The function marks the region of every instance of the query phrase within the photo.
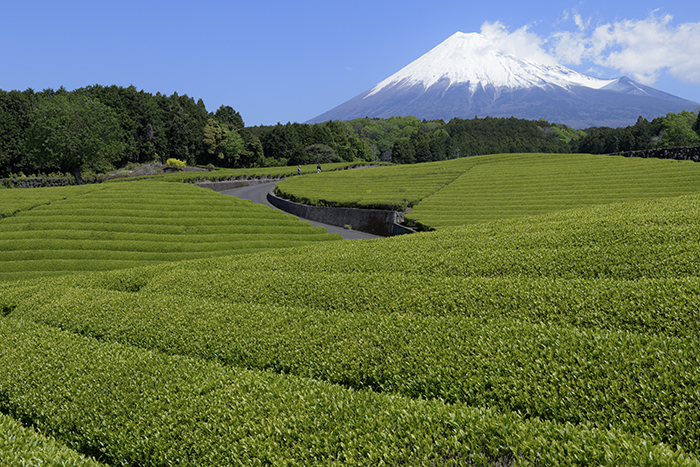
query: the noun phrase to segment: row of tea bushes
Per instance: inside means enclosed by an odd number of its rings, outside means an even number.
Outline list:
[[[484,406],[563,423],[589,423],[602,428],[613,428],[650,437],[654,441],[681,446],[692,452],[700,452],[700,423],[693,408],[700,404],[700,370],[696,357],[700,352],[696,331],[683,338],[659,334],[609,330],[607,326],[574,328],[551,322],[544,313],[539,324],[527,323],[516,317],[425,316],[413,310],[354,313],[349,310],[320,310],[307,307],[286,307],[232,302],[194,294],[153,293],[142,288],[138,293],[46,286],[9,306],[9,316],[37,321],[77,333],[172,354],[180,354],[221,361],[225,364],[319,379],[357,389],[368,388],[382,392]],[[224,288],[239,289],[220,276]],[[550,310],[552,317],[564,310]],[[685,314],[698,313],[695,307]]]
[[[448,229],[442,231],[389,238],[378,242],[352,242],[333,249],[333,254],[299,254],[295,252],[272,252],[255,265],[272,271],[302,269],[306,271],[325,272],[403,273],[419,277],[432,275],[461,277],[545,277],[565,279],[613,278],[631,280],[646,278],[670,278],[700,275],[700,194],[679,197],[597,206],[559,212],[523,219],[508,219]]]
[[[275,192],[282,197],[305,204],[331,206],[390,209],[402,211],[449,184],[468,169],[467,159],[434,163],[382,167],[346,172],[333,172],[305,177],[293,177],[277,183]]]
[[[196,358],[171,356],[70,334],[52,328],[4,317],[0,323],[0,410],[16,419],[30,421],[37,429],[56,437],[70,447],[111,465],[159,466],[164,465],[404,465],[532,464],[555,465],[698,465],[698,461],[684,453],[617,430],[603,430],[583,425],[553,423],[490,410],[346,389],[326,383],[291,376],[243,370]]]
[[[690,161],[682,161],[582,155],[519,155],[491,157],[490,164],[482,164],[474,167],[441,191],[421,201],[407,218],[438,229],[447,227],[488,221],[498,219],[527,216],[584,206],[698,193],[700,185],[700,166]]]
[[[52,439],[41,435],[32,430],[22,426],[18,421],[0,413],[0,464],[4,467],[51,466],[74,467],[98,467],[102,465],[90,458],[85,457],[71,450]]]
[[[185,184],[145,181],[128,183],[109,183],[87,187],[52,188],[28,190],[1,190],[0,197],[7,217],[0,219],[0,281],[78,272],[136,267],[160,262],[236,254],[338,240],[340,236],[261,205]]]
[[[154,179],[172,182],[196,183],[200,182],[255,179],[263,179],[268,178],[272,179],[281,178],[297,175],[298,166],[280,166],[276,167],[242,168],[220,168],[214,171],[190,171],[170,173],[152,177]],[[362,162],[339,162],[323,164],[321,169],[325,172],[330,171],[346,170],[352,168],[365,166],[368,163]],[[307,164],[301,166],[302,174],[317,173],[317,164]]]
[[[421,201],[407,217],[436,228],[483,222],[490,220],[538,214],[583,206],[697,193],[700,180],[700,166],[688,161],[675,161],[652,159],[630,159],[619,157],[576,155],[523,155],[502,157],[498,160],[492,160],[493,164],[476,166],[439,192]]]
[[[69,196],[76,196],[87,194],[97,189],[102,188],[98,185],[83,185],[85,186],[61,187],[53,187],[38,189],[6,189],[0,190],[0,198],[2,202],[0,205],[0,219],[11,216],[23,211],[27,211],[39,206],[49,204],[55,201],[63,199]]]
[[[499,154],[420,164],[371,169],[346,173],[288,179],[278,184],[278,191],[284,197],[307,204],[335,206],[379,207],[402,210],[413,205],[413,210],[406,214],[406,220],[429,229],[479,223],[498,219],[534,215],[585,206],[697,193],[700,185],[700,165],[689,161],[632,158],[577,154]]]

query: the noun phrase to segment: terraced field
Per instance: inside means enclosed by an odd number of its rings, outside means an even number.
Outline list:
[[[339,172],[331,172],[287,179],[277,183],[277,193],[289,199],[307,204],[331,206],[375,208],[402,210],[415,204],[446,186],[464,173],[470,165],[467,159],[412,165],[391,166]]]
[[[90,186],[0,190],[0,281],[69,273],[134,267],[161,262],[246,253],[340,239],[340,235],[330,235],[323,229],[263,206],[182,183],[141,181],[125,183],[108,183]]]
[[[700,193],[700,165],[691,161],[683,161],[584,155],[517,155],[485,156],[481,163],[476,164],[444,189],[422,200],[407,217],[423,224],[436,228],[478,223],[498,219],[534,215],[585,206]]]
[[[56,439],[67,447],[112,465],[700,465],[700,365],[698,361],[700,321],[700,194],[608,204],[377,240],[324,243],[252,254],[156,264],[146,267],[0,283],[0,411]]]
[[[414,206],[405,218],[428,229],[479,223],[497,219],[535,215],[565,209],[632,200],[700,193],[700,164],[687,161],[681,161],[572,154],[504,154],[465,158],[451,161],[353,171],[351,176],[330,173],[311,178],[292,178],[278,184],[279,192],[285,197],[310,204],[374,207],[402,210]]]

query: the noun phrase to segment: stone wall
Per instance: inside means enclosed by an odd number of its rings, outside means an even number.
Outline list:
[[[415,232],[410,229],[400,225],[404,219],[403,213],[386,210],[311,206],[293,202],[279,197],[270,191],[267,196],[270,203],[277,208],[302,218],[340,227],[348,226],[352,229],[385,237]]]
[[[700,146],[693,147],[683,147],[661,148],[636,151],[629,151],[618,153],[608,154],[628,157],[654,158],[680,160],[690,160],[696,162],[700,162]]]

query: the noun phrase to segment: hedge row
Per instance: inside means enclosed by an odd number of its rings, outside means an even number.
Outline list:
[[[698,465],[697,460],[680,452],[619,431],[524,419],[516,414],[499,414],[491,410],[344,389],[337,386],[296,377],[241,370],[198,359],[165,355],[77,336],[31,323],[0,317],[0,409],[65,442],[70,447],[112,465],[354,465],[463,465],[467,464],[622,465]]]
[[[6,415],[0,414],[0,464],[4,467],[21,467],[45,465],[50,466],[77,467],[98,467],[103,465],[91,459],[83,456],[58,443],[54,440],[41,435],[30,429],[25,428],[19,423]]]
[[[357,389],[367,388],[417,398],[433,398],[476,406],[486,406],[561,423],[590,423],[603,428],[616,428],[700,453],[700,423],[693,408],[700,404],[700,368],[696,359],[700,351],[696,330],[683,338],[660,334],[609,330],[607,326],[574,328],[555,321],[562,308],[534,312],[541,323],[527,323],[517,318],[517,311],[504,319],[472,311],[475,316],[422,316],[419,310],[353,312],[347,309],[338,310],[252,305],[249,297],[241,297],[242,303],[218,300],[208,295],[153,293],[143,288],[137,293],[46,286],[13,306],[9,316],[30,319],[79,333],[165,352],[219,360],[226,364],[320,379]],[[222,289],[230,288],[232,297],[243,290],[237,278],[231,281],[220,275]],[[696,307],[688,305],[680,319],[697,313]]]
[[[478,223],[496,219],[534,215],[585,206],[697,193],[700,185],[700,166],[689,161],[676,161],[653,159],[632,159],[599,155],[520,154],[516,155],[481,156],[474,159],[484,159],[442,190],[422,200],[405,218],[439,229],[471,223]]]
[[[361,171],[324,173],[307,177],[299,177],[289,178],[277,183],[276,192],[281,197],[305,204],[341,207],[359,207],[363,208],[404,210],[447,185],[462,174],[468,167],[466,159],[445,162],[373,168]]]
[[[44,271],[52,274],[139,266],[160,261],[172,261],[296,246],[340,239],[338,234],[331,235],[324,229],[248,201],[183,184],[138,181],[131,183],[110,183],[88,188],[62,189],[4,190],[0,195],[0,200],[7,201],[6,216],[0,223],[0,281],[39,276]]]

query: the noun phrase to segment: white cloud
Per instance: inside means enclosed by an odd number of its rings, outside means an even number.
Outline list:
[[[590,20],[586,21],[577,14],[571,15],[578,29],[576,32],[564,31],[555,32],[550,38],[551,53],[563,63],[579,64],[586,60],[596,65],[608,67],[630,75],[636,80],[646,84],[653,84],[664,70],[679,80],[691,83],[700,83],[700,23],[684,23],[678,26],[672,26],[672,15],[655,16],[655,12],[641,20],[625,20],[601,25],[590,29]]]
[[[499,50],[510,53],[520,58],[540,63],[551,65],[556,65],[556,59],[550,54],[543,49],[544,39],[529,30],[529,26],[524,26],[511,33],[507,29],[502,23],[498,22],[493,23],[485,22],[481,28],[481,34],[484,36]]]
[[[653,85],[662,73],[667,73],[681,81],[700,84],[700,23],[683,23],[674,27],[672,15],[662,15],[652,12],[647,18],[639,20],[623,20],[610,23],[593,25],[593,18],[584,18],[576,10],[566,10],[560,23],[572,21],[575,26],[573,30],[561,29],[543,37],[532,31],[531,26],[527,25],[511,32],[500,22],[484,22],[480,32],[501,50],[512,53],[518,57],[546,64],[580,65],[585,62],[595,68],[605,67],[627,75],[644,84]]]

